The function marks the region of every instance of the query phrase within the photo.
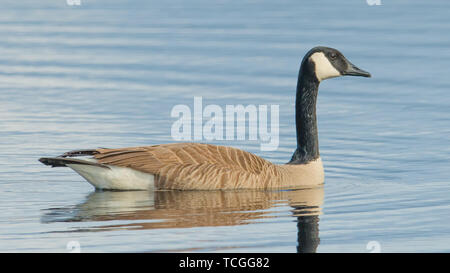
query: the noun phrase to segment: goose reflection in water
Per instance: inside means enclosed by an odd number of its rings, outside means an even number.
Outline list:
[[[145,229],[184,228],[208,226],[226,226],[250,224],[264,218],[271,218],[275,217],[269,209],[280,204],[288,204],[292,209],[292,214],[296,219],[298,235],[297,240],[297,252],[315,252],[319,244],[319,217],[324,194],[323,187],[281,191],[157,191],[153,192],[143,191],[126,191],[122,192],[106,191],[97,191],[89,194],[84,202],[75,206],[46,209],[40,221],[44,223],[67,222],[105,222],[105,225],[89,227],[70,231],[106,231],[119,229],[140,230]],[[118,220],[125,223],[113,224],[108,222]]]

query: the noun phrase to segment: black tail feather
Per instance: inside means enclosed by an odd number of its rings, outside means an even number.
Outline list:
[[[59,156],[60,157],[64,157],[62,158],[69,157],[73,157],[85,155],[94,155],[98,153],[95,149],[86,149],[84,150],[76,150],[67,152]]]
[[[77,159],[71,159],[60,157],[53,158],[49,158],[43,157],[45,158],[40,158],[39,161],[44,164],[47,165],[54,167],[67,167],[66,163],[67,164],[75,164],[88,165],[100,167],[109,169],[109,167],[105,165],[93,162],[86,161]]]

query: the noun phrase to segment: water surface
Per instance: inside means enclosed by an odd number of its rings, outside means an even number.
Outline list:
[[[67,252],[68,242],[77,241],[83,252],[295,252],[368,252],[368,242],[376,241],[382,252],[433,252],[450,250],[449,213],[450,98],[449,91],[450,29],[448,1],[382,1],[382,6],[370,6],[364,1],[301,3],[297,1],[170,1],[81,1],[81,6],[68,6],[65,1],[15,1],[5,0],[0,14],[0,252]],[[296,79],[301,58],[312,46],[323,45],[338,48],[356,65],[372,73],[372,79],[348,77],[324,81],[319,88],[318,110],[320,150],[326,172],[325,186],[319,188],[282,192],[98,192],[70,169],[45,167],[36,160],[43,156],[55,156],[72,149],[136,146],[175,142],[169,134],[173,120],[169,113],[176,104],[193,105],[193,96],[202,96],[204,104],[280,105],[280,146],[276,151],[262,152],[258,141],[212,141],[208,143],[235,146],[277,163],[288,162],[295,148],[294,103]]]

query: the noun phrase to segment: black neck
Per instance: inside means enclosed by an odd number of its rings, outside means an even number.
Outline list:
[[[316,159],[319,158],[319,151],[318,134],[316,114],[316,101],[318,93],[319,82],[315,75],[310,72],[315,70],[307,62],[301,66],[298,79],[296,98],[296,119],[297,141],[297,148],[289,164],[303,164]]]

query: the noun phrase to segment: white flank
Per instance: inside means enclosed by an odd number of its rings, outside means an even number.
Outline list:
[[[107,165],[110,169],[90,165],[74,164],[68,164],[66,165],[75,171],[84,178],[97,189],[116,190],[154,190],[154,175],[142,172],[129,168]],[[85,161],[96,162],[96,160],[91,158],[83,158]]]
[[[315,63],[315,73],[319,81],[330,78],[341,76],[340,72],[333,66],[323,52],[317,52],[312,55],[311,55],[310,59]]]

